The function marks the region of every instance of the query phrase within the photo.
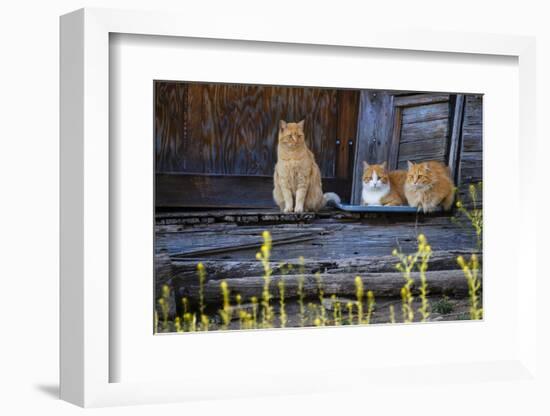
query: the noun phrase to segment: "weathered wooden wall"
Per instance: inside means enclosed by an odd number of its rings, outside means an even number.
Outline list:
[[[409,107],[403,107],[401,114],[401,126],[397,165],[397,169],[406,169],[408,160],[415,162],[426,160],[436,160],[446,163],[448,146],[449,132],[449,100],[445,101],[421,105],[413,105]]]
[[[483,176],[482,161],[483,135],[483,126],[482,95],[467,95],[465,101],[464,116],[462,130],[462,145],[460,161],[459,178],[461,183],[468,183],[481,181]]]
[[[361,180],[363,168],[363,161],[370,163],[380,163],[388,159],[389,147],[392,139],[394,111],[393,104],[393,94],[390,92],[380,91],[362,90],[360,93],[360,101],[357,125],[358,125],[356,151],[354,156],[353,177],[353,186],[351,199],[351,203],[356,204],[360,204],[360,197],[362,186]]]
[[[196,173],[250,175],[271,175],[276,161],[276,149],[279,120],[298,121],[305,119],[306,142],[315,155],[324,177],[335,177],[337,125],[337,90],[333,89],[216,84],[205,84],[170,82],[156,82],[155,86],[156,106],[156,171],[160,173]]]
[[[273,207],[271,178],[276,160],[277,131],[279,119],[295,121],[305,118],[306,141],[314,153],[323,175],[324,190],[338,192],[344,200],[359,204],[361,187],[362,160],[374,163],[388,161],[391,168],[406,169],[406,161],[439,160],[450,165],[458,185],[480,181],[482,177],[482,100],[480,95],[471,95],[365,90],[340,90],[336,89],[171,82],[157,81],[155,85],[155,128],[157,207],[243,207],[266,208]]]
[[[272,207],[272,176],[275,164],[279,120],[294,121],[305,119],[306,142],[314,154],[324,179],[323,184],[326,191],[338,191],[344,198],[349,199],[357,123],[358,91],[317,88],[195,83],[156,81],[155,88],[156,205],[160,207]]]
[[[188,84],[176,82],[169,83],[161,82],[155,82],[154,86],[155,104],[155,129],[154,133],[155,141],[155,160],[156,172],[166,171],[169,172],[177,172],[185,169],[185,158],[188,124],[187,100],[188,94]]]
[[[358,132],[355,159],[352,199],[353,204],[360,204],[362,161],[379,164],[386,160],[391,169],[406,169],[408,160],[415,162],[430,160],[438,160],[449,165],[451,172],[460,188],[479,181],[482,177],[482,153],[481,149],[482,133],[482,104],[480,95],[447,94],[435,93],[403,93],[388,91],[375,91],[363,90],[361,94],[358,121]]]

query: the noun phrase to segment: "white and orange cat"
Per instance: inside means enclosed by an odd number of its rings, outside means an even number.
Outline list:
[[[379,164],[369,164],[363,161],[363,178],[361,201],[362,205],[406,205],[406,198],[404,194],[404,184],[407,172],[403,170],[388,171],[386,162]]]
[[[292,212],[299,213],[306,211],[317,211],[325,206],[329,199],[340,203],[340,198],[334,193],[323,194],[321,179],[321,173],[313,154],[309,149],[305,141],[304,126],[304,120],[297,123],[291,123],[281,120],[279,124],[277,158],[274,174],[274,185],[273,196],[276,203],[284,213]]]
[[[410,206],[420,209],[425,213],[434,211],[438,206],[442,206],[444,210],[449,210],[453,204],[455,188],[448,167],[441,163],[436,161],[430,161],[418,163],[409,162],[407,175],[404,187],[404,192]]]

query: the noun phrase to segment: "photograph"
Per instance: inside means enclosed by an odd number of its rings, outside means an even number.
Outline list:
[[[220,83],[154,80],[155,208],[153,330],[155,334],[215,331],[476,320],[483,319],[482,285],[483,243],[482,167],[483,159],[483,94]]]

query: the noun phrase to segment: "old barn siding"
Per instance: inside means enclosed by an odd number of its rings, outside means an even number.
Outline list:
[[[467,95],[466,99],[462,132],[462,149],[460,165],[460,178],[462,183],[476,182],[482,180],[482,149],[483,145],[482,128],[482,96],[478,95]]]
[[[195,173],[247,175],[272,175],[275,162],[279,120],[298,121],[305,119],[306,142],[315,155],[324,177],[334,177],[336,165],[337,109],[337,89],[215,84],[206,84],[171,82],[155,82],[156,108],[155,135],[157,145],[156,160],[156,171],[160,173]]]
[[[461,152],[459,160],[459,173],[458,177],[459,193],[462,199],[468,200],[467,194],[469,185],[483,180],[483,165],[482,161],[483,139],[483,122],[482,99],[482,95],[467,95],[465,100],[463,124],[462,129]]]

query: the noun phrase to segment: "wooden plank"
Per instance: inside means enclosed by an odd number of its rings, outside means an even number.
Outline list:
[[[482,119],[483,115],[482,96],[470,94],[465,96],[464,109],[464,116],[462,130],[462,143],[461,154],[457,176],[457,184],[467,186],[471,183],[481,181],[483,176],[482,164],[483,136],[483,126]]]
[[[406,166],[407,160],[414,161],[439,160],[445,163],[446,153],[445,141],[441,140],[440,139],[438,144],[437,139],[430,140],[425,140],[413,142],[401,143],[399,150],[399,162],[398,166]]]
[[[444,120],[448,119],[449,115],[449,104],[446,102],[439,103],[425,105],[409,107],[403,109],[403,124],[408,124],[428,121],[439,120]]]
[[[190,257],[196,257],[215,254],[232,252],[254,248],[257,251],[264,241],[260,238],[256,238],[255,241],[246,243],[238,243],[232,242],[234,244],[199,250],[194,250],[172,254],[172,258],[177,259],[182,259]],[[280,236],[275,236],[272,240],[272,246],[279,246],[285,244],[290,244],[307,241],[315,239],[316,234],[310,232],[308,233],[298,233]]]
[[[463,152],[461,160],[461,180],[462,184],[468,185],[468,184],[481,181],[483,178],[483,169],[482,165],[483,161],[482,154],[481,152]]]
[[[395,97],[394,101],[394,105],[398,107],[404,107],[421,105],[425,105],[444,102],[449,101],[449,94],[417,94],[413,95]]]
[[[397,169],[398,165],[399,157],[398,159],[400,144],[401,137],[402,119],[402,111],[401,107],[394,107],[393,125],[392,132],[392,137],[389,150],[388,161],[388,165],[390,169]]]
[[[337,95],[338,108],[337,109],[338,115],[336,145],[336,177],[342,179],[349,179],[352,175],[353,169],[352,165],[356,142],[357,128],[357,120],[359,109],[359,91],[355,90],[338,90]]]
[[[463,163],[470,163],[474,166],[481,168],[483,159],[481,152],[463,152],[461,156],[462,156],[462,159]]]
[[[479,135],[477,132],[474,134],[463,133],[463,143],[462,147],[463,151],[468,152],[482,152],[482,144],[483,146],[482,140],[479,139]]]
[[[276,208],[272,195],[273,185],[273,180],[271,176],[216,175],[166,174],[157,174],[155,188],[155,203],[157,207],[214,207],[237,208]],[[344,199],[349,198],[351,182],[334,178],[323,178],[323,191],[328,192],[336,192]]]
[[[366,161],[370,163],[380,163],[387,160],[389,148],[392,139],[393,119],[393,95],[387,92],[368,90],[364,90],[360,92],[359,115],[357,125],[357,141],[354,161],[353,182],[351,204],[359,204],[361,197],[363,165],[362,162]]]
[[[448,135],[449,119],[438,119],[440,120],[435,120],[420,122],[409,124],[403,124],[401,130],[401,137],[400,142],[402,146],[405,143],[427,140],[440,140],[444,146]],[[421,107],[415,107],[415,109],[421,109]]]
[[[168,219],[183,218],[208,217],[221,218],[226,216],[245,215],[263,215],[280,214],[280,210],[277,208],[265,208],[263,209],[222,209],[218,210],[214,209],[197,211],[188,211],[164,212],[160,211],[155,213],[155,218],[157,222]]]
[[[447,163],[450,170],[451,177],[456,183],[458,179],[459,160],[461,145],[461,135],[464,110],[464,95],[460,94],[457,94],[454,100],[454,107],[453,112],[451,134],[449,140],[449,151]]]

